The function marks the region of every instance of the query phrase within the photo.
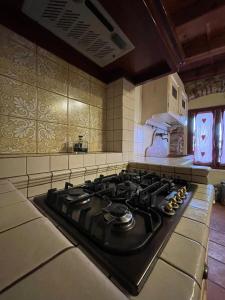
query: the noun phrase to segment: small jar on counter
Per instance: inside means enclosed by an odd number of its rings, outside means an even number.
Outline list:
[[[88,142],[84,140],[82,135],[80,135],[79,134],[78,139],[79,140],[75,141],[74,146],[74,152],[80,153],[82,152],[84,153],[88,152]]]

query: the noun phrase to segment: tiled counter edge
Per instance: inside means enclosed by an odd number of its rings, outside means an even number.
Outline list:
[[[0,156],[0,179],[9,179],[26,197],[30,198],[47,192],[51,188],[62,188],[67,180],[68,181],[75,185],[83,183],[86,180],[92,180],[101,174],[106,175],[114,173],[117,173],[123,169],[126,169],[128,161],[126,153],[117,153],[112,153],[73,154],[69,153],[68,154],[50,155],[35,155],[8,157]]]
[[[0,263],[1,267],[0,282],[0,300],[15,299],[27,300],[31,298],[35,300],[42,299],[70,299],[74,298],[74,291],[79,299],[87,300],[92,297],[95,299],[127,300],[127,298],[95,265],[79,248],[74,245],[44,216],[17,190],[9,180],[0,180]],[[51,277],[51,285],[46,283]],[[63,286],[63,289],[57,289],[56,286]]]
[[[151,171],[161,176],[171,178],[183,179],[188,181],[191,182],[202,184],[208,184],[208,179],[209,173],[211,169],[210,167],[201,166],[197,166],[191,165],[192,166],[187,166],[181,165],[183,166],[168,165],[152,164],[145,162],[146,163],[133,161],[129,163],[128,168],[131,170],[144,170]]]
[[[181,220],[178,224],[168,243],[169,248],[169,243],[173,236],[176,240],[178,235],[181,242],[190,240],[199,244],[203,249],[207,248],[208,232],[209,221],[212,205],[214,198],[214,189],[212,185],[197,184],[197,189],[194,194],[194,196]],[[182,259],[179,270],[173,266],[173,255],[171,255],[168,248],[166,255],[163,252],[143,289],[137,297],[131,297],[131,299],[136,299],[145,300],[149,298],[149,295],[157,295],[157,299],[165,299],[165,294],[166,286],[159,289],[157,285],[151,283],[160,276],[161,285],[168,284],[168,279],[158,270],[172,271],[169,284],[171,288],[170,290],[174,291],[180,295],[180,299],[189,299],[185,293],[187,290],[187,286],[182,288],[183,289],[177,287],[177,271],[180,275],[180,280],[184,280],[183,284],[189,284],[188,292],[194,295],[194,299],[198,299],[201,291],[200,286],[201,281],[193,281],[187,274],[185,263],[183,264]],[[98,166],[82,167],[70,171],[71,178],[83,177],[87,169],[87,176],[91,176],[97,172],[106,172],[113,173],[113,166],[117,166],[116,162],[115,164],[107,164]],[[60,179],[65,176],[68,176],[68,172],[64,170],[59,171],[55,171],[38,174],[31,175],[31,182],[38,182],[38,184],[45,182],[49,175],[49,173],[53,174]],[[30,205],[26,198],[19,192],[17,192],[15,187],[10,181],[2,179],[4,180],[0,180],[0,187],[2,192],[2,196],[6,195],[11,192],[16,192],[20,195],[21,201],[25,201]],[[108,279],[93,265],[92,266],[93,270],[98,273],[98,276],[102,276],[117,297],[120,296],[120,299],[128,299],[116,287],[112,285]],[[203,225],[204,230],[201,233],[204,238],[200,236],[202,243],[198,240],[198,236],[192,236],[194,227],[196,230],[196,223]],[[18,293],[18,287],[20,283],[13,286],[4,293],[5,297],[4,299],[11,299],[13,298],[7,298],[7,293],[12,297],[12,293]],[[29,227],[35,220],[40,218],[47,221],[45,217],[41,215],[37,212],[37,216],[33,211]],[[8,203],[8,210],[12,210],[14,206],[19,206],[15,211],[16,215],[20,204],[22,203]],[[73,248],[74,254],[81,255],[80,250],[76,248]],[[185,227],[184,220],[189,221],[192,229],[189,227]],[[20,282],[25,285],[26,280],[33,279],[29,276]],[[199,209],[199,201],[205,204]],[[71,247],[71,245],[66,243],[66,247]],[[205,250],[204,250],[205,260],[207,255]],[[34,272],[33,278],[38,272]],[[12,227],[8,232],[13,231]],[[196,211],[201,214],[196,215]],[[60,232],[58,232],[59,236],[62,236]],[[204,259],[201,255],[201,261]],[[53,180],[51,184],[55,184]],[[179,257],[175,260],[179,261]],[[179,247],[183,245],[176,245]],[[64,253],[60,255],[63,257]]]

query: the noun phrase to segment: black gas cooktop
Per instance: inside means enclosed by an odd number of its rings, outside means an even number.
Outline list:
[[[123,288],[133,295],[137,295],[143,286],[157,259],[183,213],[192,196],[195,186],[179,179],[162,178],[153,173],[141,172],[132,172],[122,171],[119,175],[101,176],[93,181],[88,181],[77,187],[65,182],[65,189],[60,190],[52,189],[45,195],[34,198],[33,202],[39,208],[60,228],[74,244],[81,245],[92,258],[99,263],[104,270]]]

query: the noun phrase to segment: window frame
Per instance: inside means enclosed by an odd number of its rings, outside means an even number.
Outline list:
[[[209,166],[215,169],[225,169],[225,164],[221,164],[218,162],[219,154],[219,150],[218,143],[219,141],[218,128],[220,120],[220,114],[222,114],[225,110],[225,105],[219,105],[221,106],[208,107],[204,108],[194,109],[188,111],[188,142],[187,140],[188,148],[188,154],[193,155],[194,155],[193,146],[193,118],[199,113],[203,113],[212,112],[213,114],[214,121],[213,128],[213,150],[212,163],[193,163],[197,165],[208,166]]]

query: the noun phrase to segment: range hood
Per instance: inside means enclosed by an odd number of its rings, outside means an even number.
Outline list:
[[[187,117],[178,115],[171,113],[162,113],[160,114],[155,114],[150,117],[145,122],[146,125],[148,125],[159,128],[160,129],[168,131],[171,127],[180,126],[187,126]]]
[[[161,124],[166,127],[179,126],[187,126],[187,118],[186,116],[174,114],[170,112],[166,112],[168,113],[164,113],[156,114],[152,115],[151,118],[146,121],[146,123],[148,123],[152,121],[154,122],[155,121],[160,124]]]
[[[116,23],[97,0],[25,0],[22,8],[22,12],[71,46],[82,54],[87,57],[99,66],[103,67],[111,63],[134,49],[134,46]]]

